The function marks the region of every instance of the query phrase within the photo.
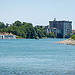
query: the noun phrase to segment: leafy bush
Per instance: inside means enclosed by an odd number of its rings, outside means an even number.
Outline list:
[[[75,33],[71,38],[71,39],[75,40]]]

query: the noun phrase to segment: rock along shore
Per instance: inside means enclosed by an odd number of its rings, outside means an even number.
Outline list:
[[[56,42],[56,43],[69,45],[75,45],[75,40],[74,40],[70,38],[69,39],[62,41]]]

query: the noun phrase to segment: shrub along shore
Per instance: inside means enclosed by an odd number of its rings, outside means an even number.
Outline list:
[[[75,35],[72,36],[72,37],[66,40],[57,42],[56,43],[69,45],[75,45]]]

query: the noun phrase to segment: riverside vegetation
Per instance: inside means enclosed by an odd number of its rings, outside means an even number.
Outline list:
[[[55,43],[64,44],[71,45],[75,45],[75,33],[72,37],[66,40],[57,42]]]
[[[71,38],[71,39],[75,40],[75,33]]]
[[[16,35],[17,38],[31,38],[31,39],[39,37],[40,38],[55,38],[55,37],[54,33],[49,33],[45,32],[43,28],[40,28],[40,26],[35,27],[37,26],[33,27],[32,23],[21,22],[18,20],[13,23],[11,24],[6,23],[5,25],[3,22],[0,22],[0,32],[4,33],[3,32],[11,33],[15,35]]]

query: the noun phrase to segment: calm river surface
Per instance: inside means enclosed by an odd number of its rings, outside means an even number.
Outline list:
[[[75,75],[75,46],[68,45],[58,44],[53,42],[55,42],[64,40],[66,39],[38,39],[40,40],[34,39],[9,39],[11,40],[7,39],[5,40],[0,39],[0,75]]]

